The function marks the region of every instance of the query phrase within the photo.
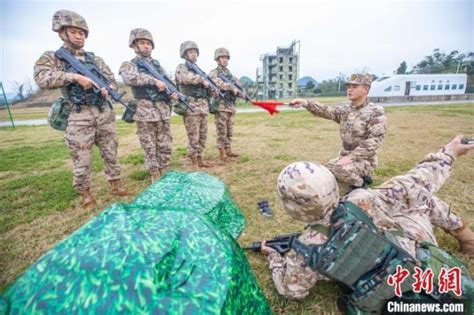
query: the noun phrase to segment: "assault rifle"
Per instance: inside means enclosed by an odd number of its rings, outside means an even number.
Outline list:
[[[215,82],[202,70],[195,64],[188,61],[186,61],[185,64],[190,70],[200,76],[210,84],[210,86],[211,90],[229,106],[233,106],[233,104],[227,100],[226,99],[224,95],[220,90]]]
[[[189,106],[187,97],[183,94],[179,92],[176,86],[169,77],[165,74],[161,74],[151,65],[146,61],[142,59],[141,59],[136,63],[140,66],[146,69],[154,78],[159,80],[161,81],[166,85],[165,92],[168,96],[171,96],[175,92],[178,97],[180,102],[184,104],[191,112],[193,112],[192,108]]]
[[[65,61],[73,67],[78,73],[91,79],[100,89],[105,88],[113,100],[123,105],[128,111],[134,111],[128,105],[121,100],[125,93],[119,93],[110,87],[111,82],[101,71],[94,63],[93,70],[88,69],[85,65],[80,62],[73,54],[63,47],[62,47],[54,53],[56,57]]]
[[[278,236],[272,239],[265,242],[265,245],[276,250],[279,254],[284,254],[289,251],[294,240],[302,234],[296,233],[292,234],[290,234]],[[262,247],[262,242],[255,242],[250,245],[250,246],[242,248],[245,250],[251,250],[255,252],[260,252]]]
[[[226,83],[230,84],[230,85],[238,90],[239,90],[241,96],[240,97],[248,102],[252,103],[252,100],[246,94],[242,86],[239,85],[235,80],[231,79],[229,79],[223,75],[221,75],[218,77]]]

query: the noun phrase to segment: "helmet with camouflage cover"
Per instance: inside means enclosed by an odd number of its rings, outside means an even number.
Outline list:
[[[322,218],[325,213],[336,208],[339,200],[339,192],[337,183],[333,174],[325,167],[319,163],[307,162],[296,162],[289,165],[283,169],[278,178],[277,185],[277,193],[287,213],[292,217],[298,220],[310,223]]]
[[[88,26],[84,18],[80,15],[75,12],[67,10],[58,10],[54,15],[52,21],[52,30],[55,32],[59,32],[65,27],[75,27],[81,29],[85,32],[87,38],[89,31]]]
[[[215,50],[214,59],[216,61],[217,61],[219,57],[226,56],[230,59],[230,55],[229,51],[225,48],[221,47],[222,48],[218,48]]]
[[[185,55],[186,51],[193,48],[197,50],[199,56],[199,49],[196,43],[192,41],[184,41],[180,46],[180,54],[181,58],[185,59]]]
[[[129,47],[132,48],[135,41],[139,39],[145,39],[150,41],[152,45],[153,49],[155,47],[152,35],[148,30],[141,28],[135,28],[137,29],[133,29],[130,33],[129,42]]]

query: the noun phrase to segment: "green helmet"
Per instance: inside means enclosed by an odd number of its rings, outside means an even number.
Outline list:
[[[84,18],[80,15],[75,12],[67,10],[59,10],[54,14],[52,22],[52,30],[56,32],[60,32],[64,27],[75,27],[81,29],[85,32],[86,37],[88,37],[89,30],[86,22]]]
[[[218,48],[215,50],[214,59],[216,61],[217,61],[219,57],[226,56],[230,59],[230,55],[229,51],[225,48],[221,47],[222,48]]]
[[[181,58],[185,59],[185,55],[186,51],[193,48],[197,50],[199,56],[199,49],[196,43],[192,41],[184,41],[180,46],[180,54]]]
[[[292,217],[298,220],[310,223],[314,222],[320,219],[328,212],[336,208],[339,200],[339,195],[338,186],[335,177],[328,169],[319,163],[307,162],[295,162],[284,168],[280,174],[277,181],[277,193],[287,213]]]
[[[129,42],[129,46],[131,49],[133,45],[136,40],[140,39],[144,39],[149,40],[152,44],[153,49],[155,47],[152,35],[148,30],[141,28],[135,28],[137,29],[133,29],[130,33]]]

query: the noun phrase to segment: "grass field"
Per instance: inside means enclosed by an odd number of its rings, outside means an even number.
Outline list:
[[[133,197],[119,199],[108,194],[109,187],[103,175],[103,164],[97,151],[94,151],[93,193],[97,196],[99,206],[91,212],[85,212],[80,206],[80,198],[71,188],[72,175],[68,151],[63,141],[63,134],[46,126],[30,127],[19,126],[15,131],[8,126],[0,129],[0,293],[41,255],[113,202],[131,200]],[[235,127],[234,150],[242,155],[226,166],[217,165],[208,172],[222,178],[245,215],[248,223],[239,241],[243,246],[255,240],[302,229],[303,225],[289,218],[278,203],[275,189],[276,179],[281,169],[291,162],[301,160],[326,161],[336,156],[341,145],[337,124],[313,116],[306,111],[286,112],[273,116],[263,113],[238,114]],[[375,176],[375,185],[393,176],[407,171],[428,153],[437,150],[439,145],[446,143],[456,134],[474,135],[474,103],[436,106],[396,107],[387,108],[388,128],[385,140],[379,154],[380,164]],[[343,289],[331,282],[318,283],[307,298],[300,302],[294,302],[279,296],[273,286],[270,273],[263,257],[256,254],[248,254],[248,258],[263,289],[275,313],[314,314],[331,313],[336,311],[336,297]],[[143,153],[135,133],[136,126],[118,121],[119,143],[119,157],[123,170],[124,185],[135,195],[149,185],[149,176],[145,170]],[[452,177],[437,195],[449,203],[469,222],[474,222],[474,153],[458,160],[455,164]],[[174,136],[172,169],[189,170],[189,165],[185,158],[187,141],[181,117],[172,117],[172,132]],[[208,144],[205,153],[209,160],[217,160],[214,119],[210,117]],[[274,218],[264,218],[257,209],[257,200],[268,199],[274,211]],[[440,230],[436,230],[441,246],[458,253],[456,242]],[[25,109],[22,113],[23,117],[33,118],[39,112],[45,117],[46,109],[37,112]],[[466,256],[459,255],[474,271],[474,261],[468,261]]]

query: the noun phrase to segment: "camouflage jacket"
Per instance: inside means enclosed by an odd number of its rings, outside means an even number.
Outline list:
[[[177,66],[175,77],[176,75],[176,81],[178,86],[183,85],[189,85],[202,86],[204,79],[200,76],[194,73],[187,68],[185,64],[181,64]],[[206,98],[200,98],[188,97],[190,106],[193,110],[193,112],[187,110],[186,115],[193,115],[208,114],[209,110],[208,99]]]
[[[316,102],[309,102],[307,109],[313,114],[320,117],[332,120],[340,124],[340,135],[343,146],[339,156],[351,155],[356,161],[367,160],[375,167],[378,163],[376,152],[381,145],[383,141],[386,128],[386,119],[385,112],[382,106],[371,103],[357,107],[352,107],[351,105],[337,106],[328,106],[322,105]]]
[[[169,120],[171,115],[171,110],[169,105],[164,102],[156,102],[146,99],[137,99],[137,109],[134,118],[137,121],[162,121]],[[119,72],[125,84],[131,86],[155,86],[156,79],[147,73],[139,72],[135,62],[142,57],[138,55],[130,61],[123,62],[120,68]],[[165,68],[159,67],[162,72],[166,73]],[[151,61],[151,58],[144,58],[148,61]]]
[[[54,51],[45,51],[42,55],[36,62],[34,68],[34,80],[41,89],[55,89],[64,87],[75,82],[73,78],[75,74],[66,72],[66,63],[55,56]],[[103,106],[103,112],[100,112],[96,106],[91,106],[87,111],[84,107],[78,114],[71,103],[71,106],[69,120],[83,121],[85,125],[90,119],[97,119],[99,123],[106,123],[114,120],[115,116],[109,106]],[[96,65],[111,83],[112,88],[116,89],[116,82],[113,74],[109,67],[105,64],[104,60],[98,56],[94,56]],[[85,52],[83,49],[77,50],[72,49],[65,45],[64,46],[78,59],[84,61],[85,59]],[[64,95],[65,99],[68,99],[67,95]]]
[[[404,230],[404,237],[396,237],[400,245],[414,257],[417,241],[428,241],[436,245],[436,240],[431,223],[435,220],[449,221],[453,228],[461,227],[460,219],[456,214],[450,211],[438,211],[438,199],[434,195],[450,176],[452,164],[456,157],[455,153],[451,150],[444,148],[438,152],[427,155],[424,160],[406,174],[391,179],[374,189],[356,189],[345,196],[341,201],[349,201],[357,205],[367,213],[381,230]],[[308,295],[310,289],[318,280],[323,279],[323,276],[311,270],[302,257],[292,250],[283,257],[277,252],[272,253],[267,257],[272,272],[272,276],[279,294],[295,299],[301,299]],[[322,244],[328,238],[315,231],[306,229],[299,239],[306,244]],[[327,224],[328,215],[326,212],[324,219],[316,223]]]
[[[224,68],[220,66],[216,67],[218,68],[212,70],[209,75],[214,81],[222,92],[232,93],[233,88],[231,84],[225,82],[218,77],[221,75],[232,77],[233,81],[239,82],[237,78],[230,72],[228,68]],[[234,100],[234,106],[229,106],[221,99],[217,97],[218,105],[217,111],[230,112],[234,113],[236,111],[235,104]]]

